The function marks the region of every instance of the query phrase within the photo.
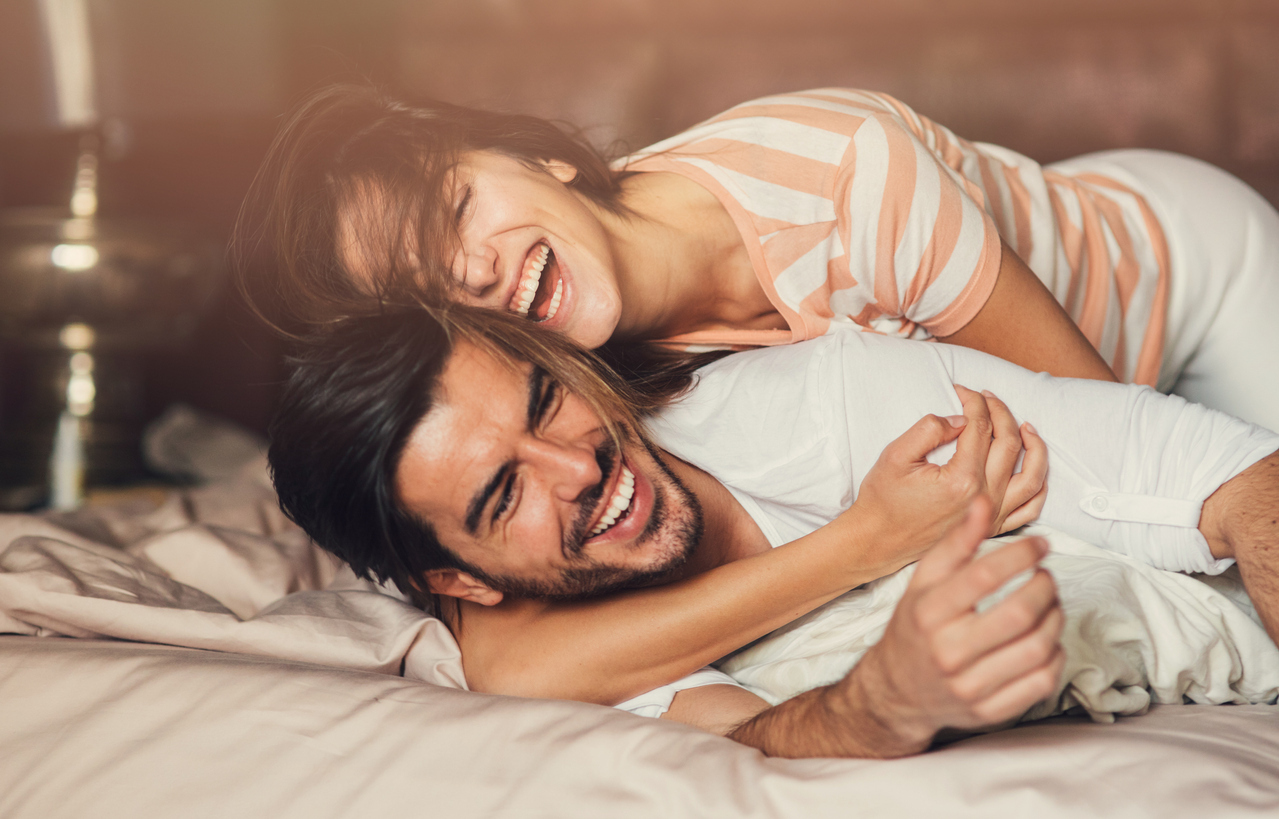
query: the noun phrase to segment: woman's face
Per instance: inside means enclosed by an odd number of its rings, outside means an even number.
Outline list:
[[[449,261],[450,270],[466,304],[512,312],[565,334],[588,348],[600,347],[613,333],[620,318],[621,302],[609,236],[593,202],[567,186],[577,171],[564,163],[548,162],[545,171],[532,168],[516,159],[490,151],[474,151],[464,155],[453,177],[452,193],[460,244]]]

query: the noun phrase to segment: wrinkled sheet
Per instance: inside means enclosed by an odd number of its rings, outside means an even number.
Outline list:
[[[1279,694],[1279,650],[1262,628],[1234,568],[1225,575],[1202,579],[1159,570],[1044,527],[1030,527],[1024,534],[1044,535],[1053,549],[1042,564],[1055,578],[1065,618],[1062,641],[1066,664],[1055,695],[1032,710],[1022,719],[1039,719],[1078,706],[1099,722],[1111,721],[1116,715],[1142,715],[1151,703],[1174,704],[1274,703]],[[839,680],[881,636],[914,570],[912,566],[850,592],[718,663],[719,667],[773,703],[807,690]],[[982,604],[989,607],[1021,584],[1014,581]],[[984,548],[995,548],[1006,537],[990,540]]]
[[[120,642],[0,636],[0,815],[10,819],[182,817],[186,819],[314,819],[409,816],[586,819],[728,817],[973,817],[977,819],[1084,817],[1265,817],[1279,814],[1279,709],[1272,706],[1156,706],[1149,715],[1100,726],[1078,718],[1051,720],[958,742],[931,754],[900,760],[771,760],[739,744],[666,721],[645,719],[595,705],[489,696],[386,675],[224,653]]]
[[[157,509],[124,506],[64,515],[0,516],[0,633],[0,682],[0,817],[141,816],[333,817],[394,815],[600,817],[933,815],[964,816],[1264,816],[1279,812],[1279,707],[1157,706],[1146,716],[1099,726],[1068,717],[961,741],[929,755],[897,761],[770,760],[743,746],[681,726],[584,704],[497,697],[465,691],[456,644],[439,622],[348,575],[282,519],[259,467],[226,484],[173,494]]]

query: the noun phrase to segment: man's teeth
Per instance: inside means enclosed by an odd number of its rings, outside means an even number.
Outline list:
[[[589,537],[594,537],[602,533],[613,525],[621,514],[629,508],[634,493],[635,475],[623,464],[621,468],[621,475],[614,495],[610,502],[606,512],[591,532]]]
[[[509,306],[512,311],[521,316],[526,316],[535,297],[540,281],[542,273],[548,260],[550,249],[548,245],[542,244],[540,250],[533,261],[523,275]]]

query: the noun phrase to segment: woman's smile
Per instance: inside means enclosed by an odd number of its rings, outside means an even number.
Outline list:
[[[569,186],[577,171],[559,162],[533,166],[501,154],[478,151],[467,154],[458,165],[458,187],[465,191],[459,211],[460,259],[454,263],[454,276],[465,292],[464,300],[475,306],[504,310],[566,334],[587,347],[599,346],[614,332],[620,311],[620,297],[607,230],[592,206]]]
[[[550,245],[540,241],[529,252],[515,290],[508,304],[508,310],[539,323],[551,321],[559,311],[564,295],[564,278]]]

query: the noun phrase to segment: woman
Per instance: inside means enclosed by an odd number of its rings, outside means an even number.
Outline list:
[[[1279,216],[1258,195],[1222,171],[1184,157],[1146,150],[1096,154],[1045,168],[1009,150],[965,141],[884,94],[826,88],[749,102],[609,167],[594,151],[544,121],[440,105],[409,109],[367,88],[335,87],[312,97],[291,119],[272,148],[241,225],[257,221],[260,210],[281,263],[277,279],[243,282],[266,314],[315,321],[365,311],[385,299],[454,300],[526,316],[593,348],[611,342],[668,341],[683,345],[748,346],[794,342],[844,326],[962,344],[1059,376],[1107,378],[1151,384],[1273,428],[1279,421]]]

